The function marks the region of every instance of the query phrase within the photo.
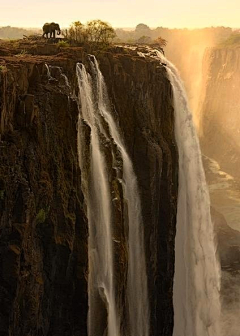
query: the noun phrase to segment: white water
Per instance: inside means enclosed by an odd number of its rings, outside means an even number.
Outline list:
[[[55,81],[57,80],[56,78],[52,76],[52,72],[55,72],[55,76],[56,74],[59,80],[60,79],[59,85],[61,86],[61,82],[62,82],[62,86],[65,87],[70,90],[70,86],[69,81],[67,77],[62,71],[61,67],[57,66],[55,66],[49,65],[45,63],[45,65],[47,73],[47,77],[49,81],[51,80]]]
[[[79,97],[80,105],[78,141],[79,159],[82,172],[84,172],[83,154],[85,150],[81,136],[82,118],[86,121],[91,129],[91,161],[90,165],[92,186],[82,178],[85,186],[85,196],[87,200],[89,227],[89,305],[88,324],[89,336],[102,336],[96,334],[97,324],[96,317],[97,313],[95,303],[97,293],[102,287],[107,301],[108,309],[108,336],[120,336],[120,323],[119,319],[115,297],[114,271],[113,260],[112,226],[114,221],[111,205],[110,193],[106,171],[106,163],[100,148],[100,133],[106,135],[102,125],[101,118],[107,123],[112,139],[120,151],[123,162],[123,181],[122,179],[124,198],[127,203],[127,224],[129,228],[128,237],[128,268],[127,295],[129,322],[129,336],[149,336],[149,312],[146,269],[143,236],[143,226],[141,214],[141,207],[136,177],[131,162],[110,111],[106,86],[95,57],[92,57],[91,66],[96,84],[97,101],[94,101],[93,89],[95,84],[83,65],[77,64],[77,74],[80,93]]]
[[[89,255],[89,272],[88,287],[89,299],[88,330],[89,336],[97,336],[98,326],[96,325],[99,312],[99,296],[105,301],[108,307],[108,336],[120,336],[120,327],[118,319],[115,301],[114,278],[113,253],[112,231],[111,222],[112,219],[110,193],[105,159],[100,149],[98,123],[100,123],[98,110],[96,111],[93,99],[93,94],[90,76],[87,73],[84,66],[77,65],[77,74],[79,89],[80,110],[78,126],[78,146],[80,167],[83,175],[82,180],[87,206],[87,213],[89,225],[88,253]],[[84,166],[84,151],[83,140],[81,136],[82,119],[88,124],[91,130],[90,169],[91,170],[89,180],[84,179],[84,172],[86,168]]]
[[[89,305],[88,324],[89,336],[100,336],[98,332],[99,296],[103,298],[108,310],[108,324],[106,334],[110,336],[121,336],[120,325],[125,321],[120,321],[116,300],[114,276],[113,215],[111,208],[111,192],[106,171],[106,161],[101,149],[101,139],[100,134],[106,136],[101,120],[104,119],[108,125],[110,133],[121,154],[123,162],[123,185],[124,197],[128,204],[128,212],[129,234],[128,238],[129,256],[127,291],[127,299],[129,306],[129,336],[149,336],[149,314],[145,258],[144,251],[141,209],[136,179],[131,162],[128,156],[110,111],[105,83],[95,58],[91,63],[94,81],[83,65],[77,65],[77,71],[79,90],[79,103],[80,107],[78,140],[79,158],[82,174],[83,185],[87,208],[89,224]],[[175,277],[174,282],[174,336],[220,336],[220,270],[216,256],[213,227],[211,221],[209,196],[202,164],[201,153],[197,136],[193,125],[192,116],[188,106],[186,95],[177,70],[161,53],[156,52],[158,57],[165,64],[169,78],[173,88],[175,117],[175,135],[179,152],[179,187],[177,221]],[[86,172],[86,146],[81,135],[85,121],[91,129],[91,149],[88,168],[91,173]],[[96,95],[92,94],[96,83]]]
[[[167,73],[173,89],[175,117],[175,135],[178,147],[179,155],[179,186],[177,220],[177,228],[175,254],[174,304],[174,336],[220,336],[220,311],[221,311],[219,294],[220,286],[220,270],[216,255],[213,227],[210,214],[210,203],[208,189],[206,184],[198,138],[193,124],[192,115],[189,109],[187,100],[184,88],[177,70],[160,52],[156,52],[161,61],[166,64]]]

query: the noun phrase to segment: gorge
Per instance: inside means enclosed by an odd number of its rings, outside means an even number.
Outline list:
[[[239,330],[240,296],[239,294],[240,264],[239,259],[240,247],[240,236],[239,213],[240,209],[239,194],[239,102],[238,88],[239,84],[240,62],[239,64],[240,50],[239,45],[226,45],[228,44],[206,49],[203,61],[203,85],[201,94],[198,115],[199,113],[200,138],[202,149],[204,156],[204,163],[210,194],[212,209],[212,214],[218,241],[218,248],[221,264],[222,273],[221,278],[222,318],[222,331],[223,335],[239,336]]]
[[[219,335],[219,272],[215,255],[213,231],[211,224],[209,203],[199,146],[183,88],[175,68],[162,55],[155,51],[149,56],[147,52],[117,46],[107,51],[92,51],[81,48],[60,48],[41,44],[37,46],[28,45],[28,55],[18,56],[17,50],[1,49],[1,169],[0,174],[1,238],[1,261],[0,288],[1,292],[0,325],[2,335],[113,335],[190,336]],[[175,289],[173,289],[176,226],[183,228],[177,232]]]
[[[202,53],[203,57],[201,63],[201,88],[197,93],[196,107],[194,112],[198,127],[205,171],[210,194],[212,219],[214,223],[217,245],[217,250],[221,266],[221,300],[222,304],[221,325],[222,335],[239,336],[239,321],[238,317],[240,312],[239,277],[240,267],[239,258],[240,246],[239,233],[240,229],[239,222],[240,205],[239,198],[239,98],[238,92],[240,71],[239,64],[240,49],[237,41],[238,34],[234,33],[228,40],[210,47],[206,45],[206,49]],[[189,96],[194,91],[188,90],[195,87],[199,76],[196,71],[199,67],[199,60],[192,54],[192,61],[197,63],[193,76],[186,76],[186,71],[192,67],[182,60],[180,64],[175,54],[175,62],[183,75]]]

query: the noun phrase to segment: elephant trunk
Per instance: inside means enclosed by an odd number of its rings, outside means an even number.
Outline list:
[[[60,35],[61,34],[61,30],[58,30],[57,33],[57,35]]]

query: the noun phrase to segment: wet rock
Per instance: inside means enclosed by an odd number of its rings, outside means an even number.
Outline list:
[[[76,97],[78,93],[75,71],[77,62],[82,62],[91,71],[87,52],[80,48],[65,48],[57,51],[56,47],[46,46],[46,50],[29,53],[34,46],[24,46],[28,54],[21,57],[7,56],[1,60],[6,63],[7,73],[1,76],[0,89],[1,132],[0,155],[0,231],[1,236],[0,251],[0,334],[17,336],[36,335],[64,336],[69,335],[82,336],[87,335],[87,320],[88,300],[87,285],[88,263],[87,245],[88,229],[77,151],[77,132],[78,108]],[[166,76],[166,70],[158,61],[142,58],[124,49],[118,47],[107,52],[94,51],[107,84],[114,118],[119,126],[124,142],[132,160],[139,184],[143,215],[151,313],[151,336],[171,336],[173,325],[172,291],[174,266],[174,244],[177,196],[177,151],[174,138],[174,121],[171,86]],[[112,181],[114,211],[117,218],[114,239],[117,252],[114,260],[121,268],[117,275],[119,300],[122,304],[122,315],[127,304],[122,298],[126,285],[124,278],[127,271],[127,249],[122,243],[124,234],[122,226],[126,200],[122,200],[121,169],[122,164],[115,145],[114,158],[109,153],[110,143],[103,143],[103,150],[106,156]],[[89,139],[90,133],[88,125],[84,124],[81,135]],[[52,66],[52,81],[48,78],[45,64]],[[85,165],[88,166],[88,147],[85,153]],[[63,74],[68,77],[69,87],[65,89],[66,83]]]

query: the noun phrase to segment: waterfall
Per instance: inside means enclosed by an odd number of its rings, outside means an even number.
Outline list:
[[[79,89],[79,98],[81,106],[79,117],[78,142],[79,160],[81,169],[83,176],[83,185],[87,206],[87,215],[89,223],[89,237],[88,241],[89,269],[88,289],[89,297],[88,331],[90,336],[97,336],[98,328],[95,323],[99,312],[99,303],[100,297],[105,300],[108,307],[108,335],[120,336],[119,325],[115,301],[114,278],[113,252],[112,231],[111,221],[112,219],[110,193],[105,159],[100,149],[100,144],[98,124],[100,124],[100,116],[95,107],[93,92],[91,83],[91,79],[83,65],[77,64],[77,74]],[[84,148],[82,144],[81,131],[82,119],[87,123],[91,130],[90,155],[90,176],[89,181],[84,180],[84,174],[85,168],[83,160],[85,159],[84,154]]]
[[[127,336],[149,336],[149,309],[143,233],[143,225],[141,213],[141,205],[137,183],[132,164],[117,126],[112,115],[106,86],[95,56],[90,56],[90,75],[82,64],[77,64],[77,73],[79,93],[78,151],[89,226],[89,239],[88,243],[89,255],[89,280],[88,289],[89,301],[88,328],[89,336],[119,336],[123,334],[122,325],[127,323]],[[213,225],[211,221],[209,196],[202,164],[201,153],[197,136],[184,89],[177,70],[160,52],[156,52],[162,63],[166,65],[166,70],[173,89],[173,93],[175,116],[175,133],[179,154],[179,185],[176,244],[175,274],[173,295],[174,307],[174,336],[220,336],[219,322],[220,316],[220,300],[219,296],[220,282],[220,272],[215,249]],[[112,158],[116,155],[113,149],[114,145],[121,157],[122,164],[121,181],[123,197],[127,205],[125,211],[125,221],[128,228],[127,240],[128,252],[128,267],[126,297],[127,321],[123,321],[120,312],[116,289],[116,276],[118,265],[115,260],[114,227],[116,219],[113,207],[112,188],[108,174],[109,170],[109,161],[104,149],[110,143]],[[104,305],[107,316],[106,326],[99,332],[99,315]]]
[[[102,144],[104,137],[116,145],[122,161],[122,179],[123,197],[127,205],[125,222],[128,229],[127,241],[128,251],[128,266],[126,300],[128,304],[128,324],[127,329],[130,336],[149,336],[149,312],[146,269],[143,234],[143,225],[141,213],[141,205],[136,178],[131,161],[127,153],[122,139],[112,116],[105,82],[95,57],[91,56],[90,61],[92,76],[86,72],[84,65],[77,63],[77,74],[79,91],[78,149],[80,166],[82,173],[83,189],[86,202],[89,227],[89,239],[88,243],[89,255],[89,284],[88,288],[89,300],[88,326],[89,336],[101,336],[98,332],[97,309],[100,295],[106,301],[108,317],[107,330],[107,336],[121,336],[121,326],[124,321],[120,321],[118,306],[116,300],[115,267],[119,267],[114,262],[114,249],[113,238],[114,214],[111,197],[111,188],[107,174],[107,161],[102,149]],[[86,144],[83,135],[84,122],[90,127],[90,154],[89,163],[85,163]],[[106,124],[110,134],[106,130]],[[90,178],[87,177],[90,170]]]
[[[58,82],[59,87],[62,87],[66,92],[67,90],[69,94],[70,96],[71,88],[69,81],[67,77],[63,72],[61,67],[57,66],[47,65],[49,64],[45,63],[45,67],[46,69],[48,82]]]
[[[185,91],[177,70],[160,52],[157,52],[157,56],[166,67],[167,73],[173,89],[173,93],[175,116],[175,135],[179,153],[179,186],[177,220],[177,226],[175,254],[174,305],[174,336],[217,336],[222,335],[219,328],[220,310],[220,300],[219,296],[220,284],[220,270],[216,255],[213,226],[211,220],[209,195],[202,163],[201,152],[197,135],[193,124],[192,115],[189,109]]]

